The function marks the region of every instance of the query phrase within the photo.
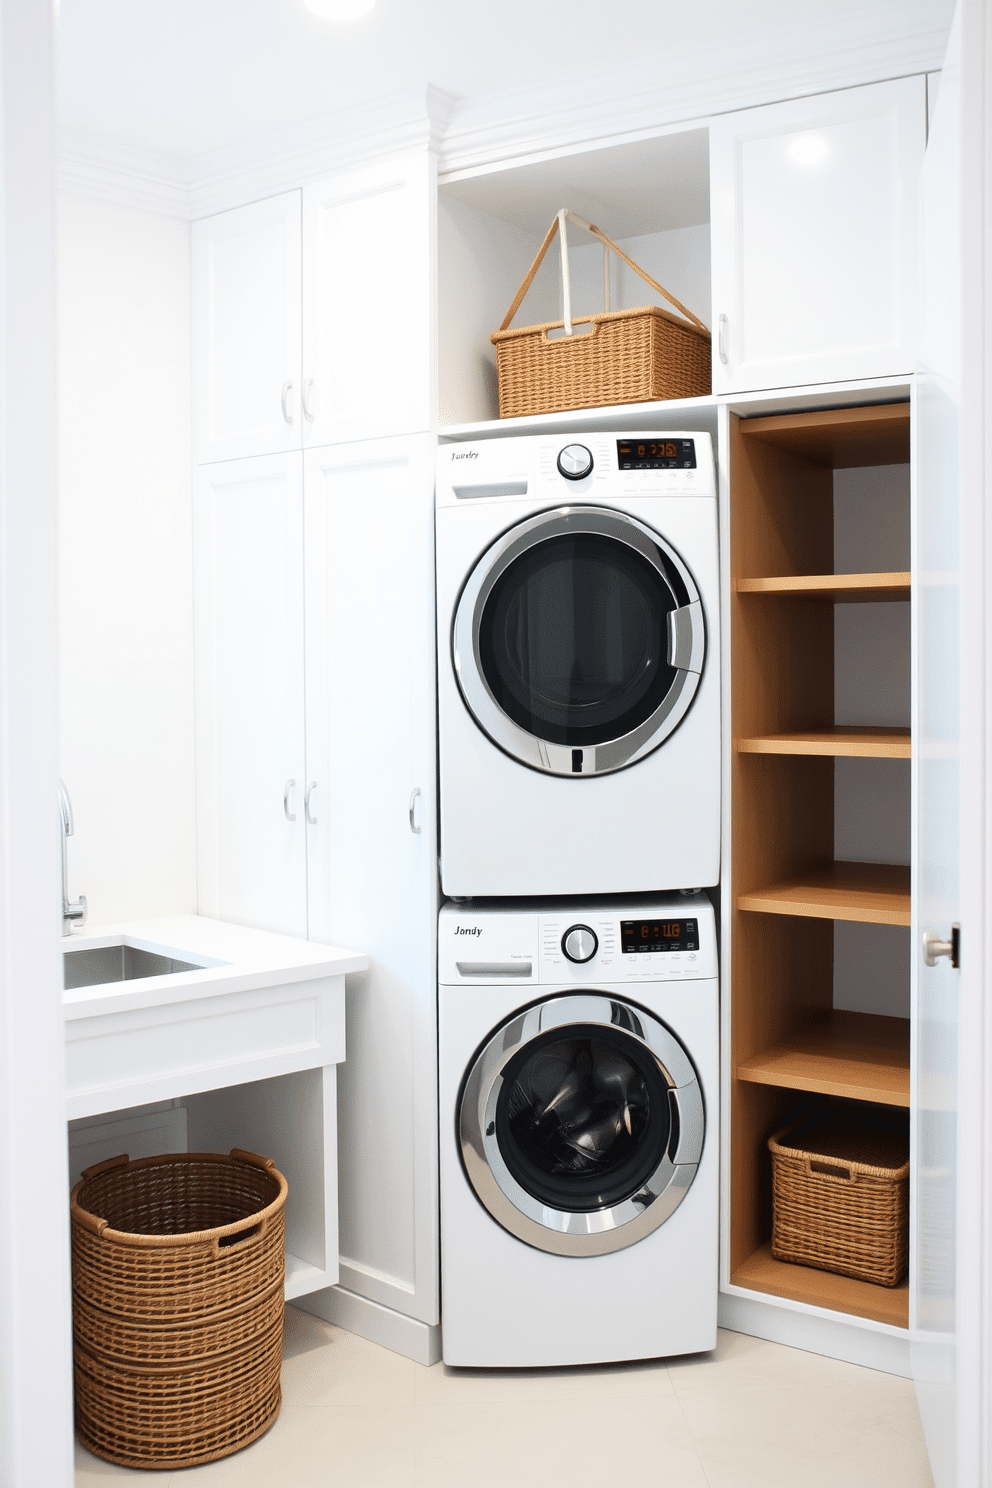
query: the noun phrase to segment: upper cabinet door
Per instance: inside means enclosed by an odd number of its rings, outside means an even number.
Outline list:
[[[303,381],[304,445],[311,446],[429,430],[433,420],[432,372],[435,335],[432,286],[434,199],[433,158],[425,150],[326,179],[303,189],[304,284]]]
[[[193,229],[193,333],[197,463],[293,450],[301,447],[300,347],[301,339],[301,192],[295,191],[194,223]]]
[[[710,130],[713,312],[713,391],[719,393],[911,373],[915,364],[918,178],[925,148],[926,80],[920,76],[754,109],[713,119]]]

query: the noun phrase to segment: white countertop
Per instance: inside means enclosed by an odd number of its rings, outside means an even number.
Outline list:
[[[61,948],[98,948],[121,943],[175,959],[203,961],[205,965],[195,970],[65,990],[63,996],[66,1021],[272,986],[276,982],[286,984],[366,970],[369,963],[366,954],[192,915],[181,915],[85,927],[61,938]]]

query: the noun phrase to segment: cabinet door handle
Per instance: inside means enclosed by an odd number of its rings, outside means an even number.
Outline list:
[[[314,384],[314,378],[306,378],[303,383],[302,388],[302,401],[304,416],[308,422],[314,422],[314,414],[311,399],[311,395]]]
[[[281,402],[283,418],[286,423],[292,425],[293,423],[293,416],[289,401],[292,393],[293,387],[292,381],[287,381],[283,386],[281,396]]]
[[[289,799],[290,791],[295,788],[296,783],[295,779],[288,779],[285,785],[283,799],[284,813],[287,821],[293,822],[297,819],[295,813],[291,813],[289,807]]]
[[[416,807],[416,803],[421,794],[421,789],[418,787],[413,790],[410,798],[408,815],[411,832],[418,835],[421,834],[422,828],[416,824],[415,815]]]
[[[317,786],[317,781],[311,781],[307,788],[305,796],[305,814],[307,822],[311,825],[317,825],[317,819],[311,810],[311,798]]]
[[[718,320],[718,353],[720,361],[725,365],[728,363],[727,340],[727,333],[729,324],[727,314],[721,313]]]

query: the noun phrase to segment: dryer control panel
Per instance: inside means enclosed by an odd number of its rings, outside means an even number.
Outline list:
[[[715,917],[712,905],[703,893],[615,903],[575,900],[563,907],[554,902],[521,909],[478,902],[444,905],[439,916],[439,980],[445,985],[574,984],[710,979],[718,975]]]

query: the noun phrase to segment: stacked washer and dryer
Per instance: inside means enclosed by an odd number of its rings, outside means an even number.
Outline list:
[[[720,829],[720,707],[717,508],[713,450],[707,433],[510,436],[440,447],[436,474],[441,886],[447,898],[439,919],[439,1071],[443,1358],[450,1365],[512,1367],[592,1363],[696,1352],[716,1344],[718,1228],[718,966],[714,912],[703,890],[718,881]]]

